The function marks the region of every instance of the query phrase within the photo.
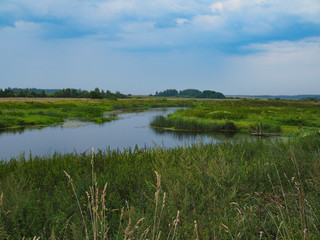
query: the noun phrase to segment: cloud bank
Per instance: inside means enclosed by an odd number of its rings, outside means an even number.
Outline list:
[[[0,5],[0,87],[51,87],[55,88],[70,87],[91,89],[97,86],[105,88],[133,93],[151,93],[164,88],[195,88],[219,90],[231,94],[281,94],[320,93],[320,2],[316,0],[229,0],[225,1],[191,0],[108,0],[44,0],[40,1],[30,0],[4,0]]]

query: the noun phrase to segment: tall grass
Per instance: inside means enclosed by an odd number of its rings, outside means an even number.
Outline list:
[[[320,133],[288,140],[266,140],[226,142],[218,144],[199,144],[171,149],[157,148],[144,150],[136,149],[98,151],[93,157],[91,153],[56,154],[46,157],[32,157],[27,161],[22,157],[0,164],[0,191],[3,195],[3,203],[0,209],[0,229],[12,239],[32,238],[36,235],[42,239],[102,239],[106,237],[110,239],[176,239],[319,239],[320,198]],[[63,171],[69,174],[69,179]]]
[[[107,183],[105,184],[102,192],[101,193],[97,185],[96,174],[94,170],[94,153],[92,148],[91,169],[92,167],[92,184],[89,188],[89,192],[86,190],[87,200],[87,211],[82,208],[71,177],[65,170],[64,172],[68,179],[75,196],[84,227],[84,235],[85,239],[102,240],[109,239],[109,226],[106,216],[107,211],[106,198]],[[141,224],[145,219],[144,217],[141,218],[132,226],[131,216],[129,206],[126,212],[128,216],[127,226],[123,229],[122,225],[122,221],[125,214],[124,208],[121,209],[121,212],[118,230],[115,239],[149,239],[156,240],[161,239],[161,234],[160,225],[166,201],[166,193],[161,191],[161,176],[156,172],[156,180],[155,205],[153,220],[153,224],[144,229],[140,230]],[[179,211],[172,225],[173,233],[171,228],[166,239],[176,239],[179,220]],[[159,208],[158,206],[162,197],[162,206]],[[85,215],[89,215],[88,220],[87,222]]]
[[[228,131],[237,131],[237,127],[231,122],[227,121],[213,122],[213,121],[193,119],[181,118],[170,118],[159,115],[159,116],[154,117],[150,125],[154,127],[163,128],[172,128],[176,130],[185,130],[203,132],[207,132]]]

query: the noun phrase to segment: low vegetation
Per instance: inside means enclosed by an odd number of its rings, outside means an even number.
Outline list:
[[[269,133],[281,132],[285,135],[290,136],[298,133],[306,133],[320,128],[320,106],[318,102],[306,101],[290,101],[268,100],[226,100],[222,101],[200,101],[194,102],[192,107],[179,110],[165,118],[160,116],[155,118],[151,124],[153,127],[169,128],[177,130],[204,131],[234,131],[250,133],[263,131]]]
[[[79,99],[68,100],[64,99],[61,100],[40,98],[36,99],[18,101],[15,98],[10,101],[4,101],[0,102],[0,129],[4,129],[12,127],[23,127],[43,125],[58,124],[63,122],[67,119],[76,119],[84,121],[89,121],[97,123],[101,123],[118,119],[104,116],[106,112],[119,109],[129,110],[142,109],[146,109],[152,107],[164,107],[185,106],[190,103],[183,101],[168,101],[165,99],[161,100],[157,99],[137,99],[109,100],[103,99],[99,100]]]
[[[320,132],[303,137],[285,139],[226,142],[218,144],[199,144],[171,149],[156,148],[152,149],[128,149],[123,151],[113,150],[98,151],[92,156],[90,152],[81,154],[74,153],[62,155],[58,153],[44,157],[31,157],[27,162],[23,155],[18,159],[0,163],[0,239],[31,239],[35,236],[45,239],[106,239],[151,239],[185,239],[319,239],[320,213]]]

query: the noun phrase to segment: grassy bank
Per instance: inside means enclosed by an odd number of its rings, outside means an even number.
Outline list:
[[[278,140],[266,140],[227,142],[219,144],[196,145],[171,149],[129,149],[123,152],[110,150],[100,151],[92,158],[91,153],[79,154],[75,153],[62,155],[57,153],[50,157],[32,157],[27,162],[22,155],[19,159],[0,163],[0,191],[3,195],[0,205],[0,238],[20,239],[26,237],[39,236],[43,239],[85,239],[86,231],[89,239],[93,239],[98,226],[102,222],[110,239],[123,239],[130,234],[130,239],[144,239],[143,233],[147,234],[146,239],[155,239],[161,230],[161,240],[174,233],[174,239],[319,239],[320,198],[320,133],[284,141]],[[66,175],[64,171],[72,178],[72,183]],[[160,175],[157,180],[155,170]],[[139,225],[134,225],[142,218]],[[103,191],[106,182],[108,187]]]
[[[319,102],[305,101],[290,101],[268,100],[225,100],[227,101],[195,102],[191,108],[179,110],[166,118],[160,117],[155,118],[151,125],[155,127],[170,128],[175,129],[197,131],[234,131],[250,133],[260,131],[262,123],[263,132],[273,133],[276,132],[281,132],[286,135],[294,135],[294,132],[298,132],[298,126],[300,125],[302,129],[300,132],[309,132],[320,128],[320,107]]]
[[[39,125],[43,125],[58,124],[63,122],[67,119],[78,119],[84,121],[90,121],[98,123],[114,120],[117,118],[107,118],[102,116],[107,112],[117,109],[125,109],[129,110],[154,107],[186,106],[187,102],[183,101],[151,100],[153,99],[130,99],[114,101],[108,100],[100,100],[78,99],[68,100],[64,99],[60,100],[56,99],[13,99],[4,99],[0,100],[0,129],[16,127],[23,127]]]

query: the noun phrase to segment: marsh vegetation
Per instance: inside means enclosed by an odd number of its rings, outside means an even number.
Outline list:
[[[190,125],[189,129],[194,131],[194,126],[202,121],[208,124],[231,122],[237,131],[250,132],[251,128],[263,121],[264,125],[270,124],[270,129],[276,126],[291,138],[257,139],[253,141],[245,139],[235,141],[227,140],[220,143],[199,143],[170,149],[157,146],[153,148],[136,148],[98,150],[93,154],[89,152],[64,154],[57,152],[49,156],[32,156],[28,159],[23,155],[6,162],[0,162],[0,239],[32,239],[36,236],[42,239],[217,239],[319,239],[320,233],[320,159],[319,104],[293,101],[287,102],[238,100],[240,101],[193,101],[188,109],[180,110],[168,116],[169,121],[182,119],[181,129],[187,129],[185,121],[196,121]],[[150,100],[135,101],[118,101],[111,104],[104,102],[80,102],[37,103],[46,114],[52,111],[50,104],[61,106],[59,112],[65,113],[61,109],[67,108],[70,115],[92,120],[95,116],[86,117],[79,109],[92,106],[97,112],[124,107],[151,106]],[[2,105],[2,111],[9,111],[10,106],[18,105],[16,111],[26,112],[39,111],[36,107],[28,109],[30,103],[10,102],[5,109]],[[155,100],[154,105],[183,104],[180,102],[171,102]],[[297,124],[303,125],[298,132]],[[69,115],[60,115],[62,120]],[[169,125],[164,127],[179,128]]]
[[[318,102],[306,101],[290,101],[268,100],[226,100],[222,101],[198,101],[193,103],[193,106],[187,109],[182,109],[166,117],[159,116],[154,119],[151,125],[155,127],[165,128],[175,130],[206,131],[232,131],[248,133],[253,132],[259,132],[262,126],[263,131],[269,133],[281,133],[286,136],[309,132],[320,128],[320,106]]]
[[[11,99],[0,102],[0,129],[3,129],[13,127],[25,127],[39,125],[46,125],[59,124],[63,122],[67,119],[77,119],[79,120],[100,123],[107,121],[113,120],[115,119],[103,117],[106,112],[118,109],[130,110],[151,108],[156,107],[166,107],[185,106],[189,103],[185,101],[171,101],[155,99],[141,99],[111,100],[100,100],[78,99],[68,100],[70,99],[47,99],[36,99],[17,101],[15,99]]]
[[[272,239],[318,239],[319,233],[320,162],[320,133],[284,141],[249,141],[227,142],[219,144],[200,144],[172,149],[159,148],[144,150],[137,148],[124,151],[112,150],[100,151],[92,157],[90,153],[84,154],[73,153],[64,155],[57,153],[50,157],[35,157],[26,161],[24,157],[0,164],[0,189],[3,194],[0,212],[0,234],[15,239],[26,237],[40,236],[44,239],[85,239],[86,231],[92,232],[90,209],[93,205],[87,197],[86,191],[91,194],[92,176],[96,177],[93,185],[100,190],[93,194],[101,194],[105,184],[108,183],[103,200],[104,207],[96,209],[97,213],[104,210],[103,219],[109,239],[124,239],[127,226],[131,223],[130,230],[139,219],[144,218],[130,238],[138,239],[148,227],[154,225],[155,215],[159,216],[161,210],[162,216],[158,228],[162,236],[168,236],[173,222],[179,210],[179,223],[176,230],[176,239],[231,239],[257,238]],[[155,171],[161,176],[161,188],[157,187]],[[64,170],[71,177],[76,197]],[[161,208],[164,191],[166,195],[164,210]],[[157,207],[153,194],[159,190]],[[146,237],[152,239],[152,232]],[[197,233],[195,229],[195,220],[197,224]],[[98,204],[103,201],[99,198]]]

